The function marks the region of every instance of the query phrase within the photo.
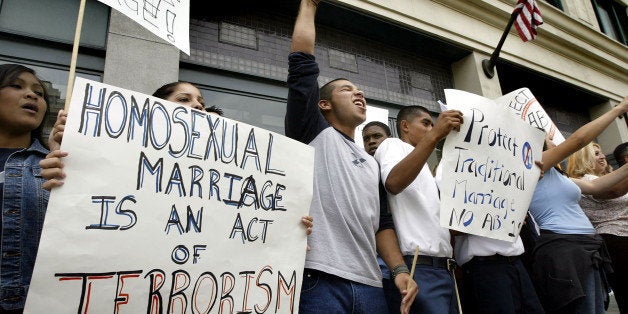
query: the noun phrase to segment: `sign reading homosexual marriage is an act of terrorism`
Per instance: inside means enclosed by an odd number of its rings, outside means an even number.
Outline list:
[[[531,126],[518,117],[503,103],[458,90],[445,90],[448,108],[460,110],[463,114],[464,121],[459,132],[453,132],[448,135],[443,148],[441,191],[441,207],[440,220],[442,226],[467,233],[514,242],[519,233],[541,171],[535,164],[534,160],[541,160],[541,156],[545,133],[541,130]]]
[[[26,308],[28,313],[196,313],[238,312],[243,313],[289,313],[297,311],[306,247],[306,234],[300,219],[308,211],[312,195],[313,148],[265,130],[124,89],[79,78],[75,83],[62,148],[70,154],[65,159],[67,177],[63,186],[54,190],[51,196]]]

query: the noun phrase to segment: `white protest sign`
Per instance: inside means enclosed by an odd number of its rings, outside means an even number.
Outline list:
[[[138,23],[145,28],[159,37],[174,45],[186,54],[190,55],[189,32],[189,22],[190,0],[145,0],[141,1],[133,0],[97,0],[113,8]]]
[[[388,115],[389,113],[387,109],[380,108],[368,105],[366,106],[366,119],[363,123],[356,127],[355,134],[355,143],[360,147],[365,148],[362,140],[362,131],[365,125],[373,121],[378,121],[388,125]]]
[[[281,135],[242,123],[113,86],[78,78],[74,87],[62,148],[70,154],[64,160],[67,177],[64,185],[52,191],[26,307],[28,313],[148,313],[170,313],[269,312],[292,313],[297,311],[306,250],[306,234],[300,218],[309,210],[312,194],[314,149]]]
[[[494,100],[500,104],[504,104],[523,120],[530,124],[532,126],[545,130],[554,144],[558,145],[564,141],[565,139],[554,123],[540,104],[528,88],[520,88]]]
[[[540,174],[540,169],[534,164],[534,160],[541,160],[544,132],[527,124],[513,115],[505,105],[480,96],[457,90],[445,89],[448,108],[462,111],[464,121],[459,132],[451,132],[447,137],[443,148],[441,192],[441,207],[440,218],[441,226],[467,233],[514,242],[519,233]]]

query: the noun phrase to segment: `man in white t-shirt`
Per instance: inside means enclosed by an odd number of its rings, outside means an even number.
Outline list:
[[[419,286],[419,293],[411,308],[411,313],[457,313],[454,281],[448,267],[453,253],[449,230],[440,226],[439,218],[440,204],[437,186],[426,162],[436,145],[441,140],[452,130],[458,130],[462,121],[462,112],[455,110],[445,111],[439,116],[435,126],[427,109],[419,106],[409,106],[402,108],[397,117],[397,128],[400,138],[388,138],[380,144],[374,156],[380,165],[381,177],[388,193],[389,208],[392,213],[401,251],[409,267],[412,263],[415,247],[419,247],[419,254],[414,278]],[[395,299],[386,302],[400,302]]]

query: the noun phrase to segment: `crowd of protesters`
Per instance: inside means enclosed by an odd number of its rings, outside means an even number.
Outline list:
[[[314,21],[319,0],[302,0],[293,31],[287,82],[289,89],[285,122],[285,135],[315,148],[313,201],[308,215],[301,218],[308,240],[299,313],[454,313],[603,313],[608,292],[612,290],[622,313],[628,313],[628,143],[619,144],[613,153],[619,167],[610,167],[600,146],[592,141],[617,118],[628,112],[628,96],[617,106],[579,129],[557,146],[548,137],[542,157],[537,164],[542,172],[529,208],[535,241],[526,246],[519,237],[513,243],[449,231],[439,225],[439,178],[433,176],[427,161],[439,142],[452,132],[458,132],[465,118],[460,110],[443,111],[434,122],[427,108],[409,105],[398,112],[396,130],[400,138],[392,138],[389,126],[380,122],[371,122],[356,136],[355,129],[366,120],[366,95],[352,82],[341,77],[318,87],[319,68],[314,56],[316,29]],[[0,281],[0,309],[2,313],[22,313],[34,265],[50,190],[64,183],[63,160],[68,154],[59,150],[67,116],[61,111],[48,139],[43,139],[43,119],[50,106],[45,86],[30,68],[14,64],[0,65],[0,203],[2,207]],[[174,82],[158,88],[153,95],[195,109],[223,115],[221,108],[206,105],[198,88],[188,82]],[[414,274],[410,276],[416,245],[421,247]],[[526,252],[531,256],[531,265],[525,266],[520,257]],[[558,164],[568,158],[566,173]]]

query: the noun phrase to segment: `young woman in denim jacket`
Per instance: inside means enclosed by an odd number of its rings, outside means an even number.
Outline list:
[[[16,64],[0,64],[0,201],[1,209],[0,240],[0,313],[22,313],[33,269],[49,195],[42,187],[44,180],[40,175],[39,161],[46,157],[48,150],[42,140],[43,120],[48,108],[47,93],[45,87],[32,69]]]

